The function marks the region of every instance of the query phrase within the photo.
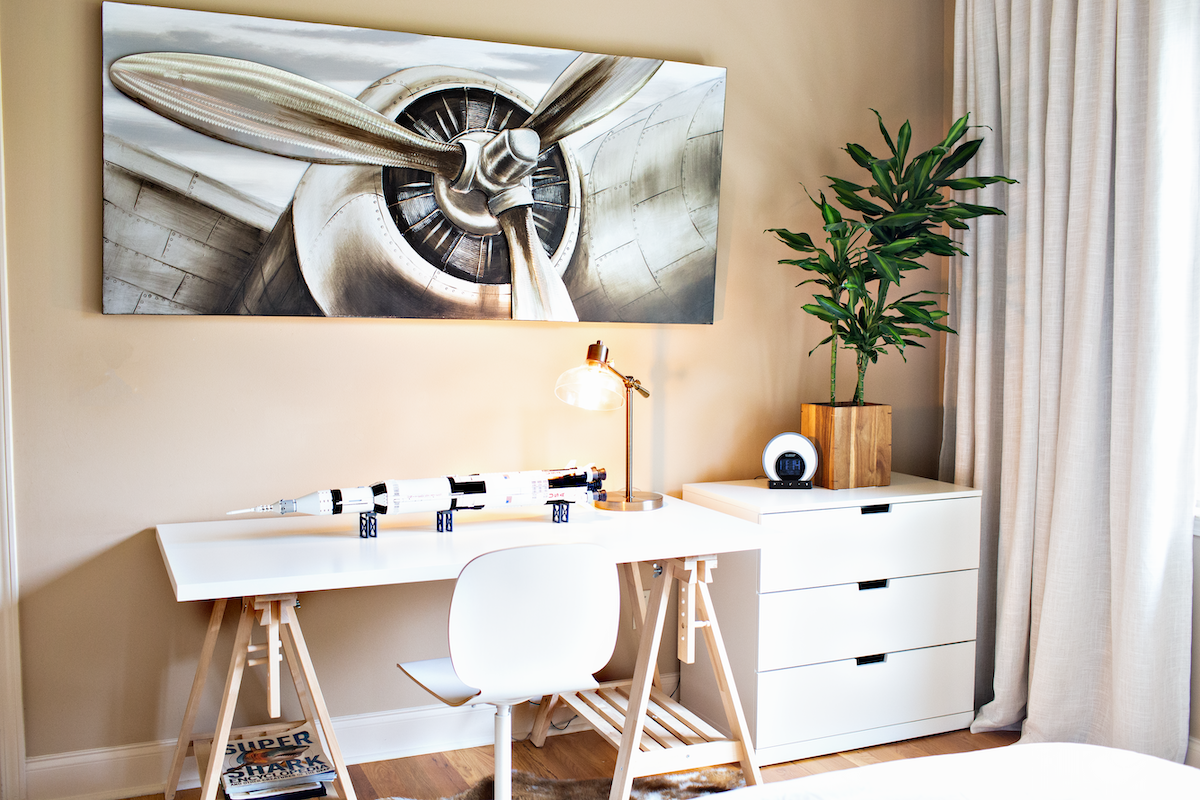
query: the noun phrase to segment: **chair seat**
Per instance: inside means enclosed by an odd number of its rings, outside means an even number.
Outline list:
[[[507,686],[488,692],[471,686],[463,682],[454,670],[452,658],[442,658],[402,663],[397,666],[416,682],[444,703],[454,707],[460,706],[470,702],[511,705],[548,695],[596,689],[599,684],[592,675],[577,675],[554,685],[541,685],[527,687]]]
[[[480,690],[463,683],[454,670],[451,658],[445,657],[404,663],[396,665],[416,682],[444,703],[454,707],[463,705],[480,695]]]

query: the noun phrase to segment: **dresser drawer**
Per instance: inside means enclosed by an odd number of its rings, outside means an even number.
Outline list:
[[[776,534],[774,540],[761,551],[758,591],[768,592],[857,582],[863,580],[978,568],[980,500],[977,496],[951,499],[892,503],[885,506],[852,507],[762,515],[761,524]]]
[[[765,671],[886,652],[891,652],[972,640],[976,638],[977,569],[889,579],[884,587],[868,588],[883,581],[860,584],[855,583],[766,594],[759,596],[759,623],[766,635],[760,636],[757,669]]]
[[[974,641],[886,654],[884,661],[859,665],[855,659],[829,662],[759,674],[755,746],[762,748],[971,711],[973,707]]]

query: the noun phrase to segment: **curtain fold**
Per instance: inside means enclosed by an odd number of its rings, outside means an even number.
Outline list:
[[[964,199],[1004,207],[1008,217],[977,219],[962,239],[969,256],[951,263],[949,311],[960,336],[948,338],[942,478],[984,489],[976,730],[1022,727],[1024,740],[1093,742],[1183,761],[1187,746],[1191,618],[1191,540],[1196,496],[1197,370],[1200,335],[1200,119],[1200,5],[1186,0],[958,0],[955,21],[954,118],[969,113],[985,142],[971,168],[973,174],[1005,174],[1020,184],[988,187]]]

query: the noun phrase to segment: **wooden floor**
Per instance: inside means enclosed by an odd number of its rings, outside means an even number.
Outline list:
[[[349,766],[352,781],[359,800],[399,797],[433,800],[461,792],[492,772],[492,746],[480,747]],[[1015,742],[1020,734],[1007,732],[976,734],[959,731],[939,735],[764,767],[763,778],[768,782],[897,759],[975,750],[1007,745]],[[616,751],[593,731],[551,736],[540,750],[527,741],[513,742],[513,769],[559,779],[581,779],[611,777],[614,771]],[[180,791],[176,796],[180,800],[197,800],[200,789]],[[162,800],[163,794],[157,794],[137,800]]]

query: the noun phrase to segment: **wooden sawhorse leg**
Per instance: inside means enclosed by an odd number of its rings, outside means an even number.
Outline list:
[[[739,762],[748,785],[762,784],[762,778],[707,586],[717,558],[705,556],[667,561],[654,579],[641,630],[633,680],[602,683],[598,688],[561,695],[558,700],[569,707],[619,750],[609,800],[628,800],[635,777]],[[654,676],[671,587],[680,584],[678,639],[680,660],[694,662],[696,632],[703,631],[732,736],[726,736],[654,686]]]
[[[193,730],[207,676],[227,603],[227,599],[218,599],[214,604],[192,687],[186,708],[180,734],[177,741],[164,791],[164,800],[174,800],[186,755],[191,747]]]
[[[749,731],[736,689],[707,586],[717,558],[709,556],[674,560],[664,563],[662,573],[655,577],[640,640],[635,671],[628,695],[610,800],[628,800],[634,778],[643,775],[705,766],[737,760],[741,765],[747,785],[761,785],[762,779]],[[650,753],[642,751],[642,739],[647,723],[651,696],[653,668],[656,664],[671,586],[677,579],[680,583],[680,658],[690,663],[694,660],[694,644],[691,639],[697,629],[703,630],[732,737],[733,751],[721,746],[727,743],[709,742]],[[697,748],[694,758],[688,751],[689,747]],[[732,751],[734,758],[724,757]]]
[[[245,667],[261,664],[268,665],[268,711],[273,718],[280,715],[279,684],[279,663],[286,659],[307,722],[313,725],[325,742],[326,753],[337,772],[333,786],[343,800],[357,800],[332,724],[295,611],[296,595],[273,595],[244,598],[223,694],[207,763],[197,754],[198,765],[201,772],[201,800],[215,800],[223,765],[223,754],[233,733],[232,720]],[[167,783],[164,788],[164,800],[172,800],[176,792],[183,761],[189,749],[195,750],[194,723],[227,601],[219,599],[214,607]],[[268,633],[266,644],[250,644],[255,619]],[[280,730],[291,726],[283,723]]]
[[[283,621],[291,638],[291,644],[288,650],[289,656],[294,652],[292,663],[297,662],[300,680],[295,683],[308,721],[314,723],[324,737],[328,755],[334,766],[337,776],[333,783],[335,789],[343,800],[357,800],[346,764],[335,736],[331,718],[318,684],[314,667],[297,619],[294,603],[283,609]],[[297,677],[297,667],[292,666],[293,680]]]

